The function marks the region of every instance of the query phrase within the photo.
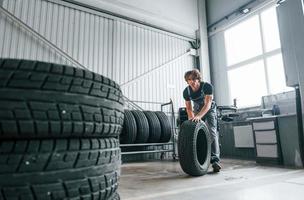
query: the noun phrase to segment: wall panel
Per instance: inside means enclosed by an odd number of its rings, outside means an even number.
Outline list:
[[[233,101],[230,94],[230,90],[228,80],[227,65],[225,47],[225,43],[224,32],[220,32],[216,34],[209,38],[210,56],[210,61],[212,68],[212,76],[213,84],[215,92],[215,98],[217,105],[233,105]]]
[[[189,42],[179,36],[152,28],[148,27],[124,20],[108,17],[86,9],[78,9],[71,5],[65,4],[59,4],[44,0],[3,0],[3,7],[70,56],[89,69],[96,72],[113,79],[120,84],[125,95],[130,99],[135,101],[145,109],[156,110],[160,109],[159,103],[168,102],[171,98],[175,105],[176,111],[179,107],[184,105],[182,97],[182,91],[186,85],[183,79],[184,72],[194,67],[194,58],[186,53],[190,48]],[[27,32],[1,14],[0,17],[0,57],[7,58],[20,58],[67,64],[71,63]]]
[[[132,100],[137,101],[153,102],[156,104],[150,103],[137,103],[145,109],[159,110],[161,106],[157,103],[164,102],[168,102],[172,98],[176,108],[183,105],[182,94],[185,84],[183,77],[185,71],[193,68],[193,61],[192,57],[188,55],[184,55],[190,47],[187,41],[176,38],[169,35],[163,34],[147,29],[123,22],[118,21],[115,25],[116,40],[117,44],[115,45],[118,50],[115,51],[114,57],[118,58],[114,66],[114,79],[120,84],[125,94]],[[175,61],[168,64],[166,63],[175,59]]]
[[[150,102],[155,102],[155,104],[151,103],[137,103],[145,109],[160,110],[160,105],[156,103],[164,102],[168,102],[171,98],[176,105],[175,107],[183,106],[182,91],[186,85],[183,79],[184,72],[192,68],[193,68],[193,58],[190,56],[185,54],[190,47],[188,41],[182,40],[174,37],[170,35],[162,34],[158,32],[121,21],[117,21],[114,25],[115,26],[116,50],[114,54],[116,61],[113,66],[114,70],[114,79],[120,84],[125,94],[127,94],[128,98],[137,102],[141,101]],[[165,64],[173,60],[175,60],[169,64]]]
[[[28,0],[24,1],[18,0],[3,0],[3,7],[13,14],[29,26],[76,60],[83,65],[96,72],[112,77],[112,51],[113,47],[112,43],[113,27],[113,20],[93,14],[61,5],[42,0]],[[2,46],[1,57],[20,58],[39,60],[50,62],[70,64],[67,60],[59,55],[55,51],[40,43],[33,37],[29,34],[25,32],[1,14],[1,22],[3,29],[0,31],[4,36],[0,38],[2,44],[4,42]]]

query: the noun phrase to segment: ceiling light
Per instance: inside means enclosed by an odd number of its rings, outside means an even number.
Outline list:
[[[279,0],[278,2],[277,0],[277,5],[279,5],[285,2],[287,0]]]
[[[245,9],[241,9],[240,11],[242,14],[246,14],[250,12],[250,8],[243,8]]]

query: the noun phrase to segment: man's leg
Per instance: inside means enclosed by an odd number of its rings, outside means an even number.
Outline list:
[[[212,110],[206,115],[206,121],[211,137],[211,142],[212,140],[211,147],[211,163],[214,170],[214,172],[219,172],[221,168],[220,163],[219,165],[220,159],[220,155],[219,142],[219,138],[217,130],[217,120],[216,111]]]

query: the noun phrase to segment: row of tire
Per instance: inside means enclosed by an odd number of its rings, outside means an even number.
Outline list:
[[[65,199],[78,200],[83,199],[116,200],[120,199],[117,190],[121,159],[118,136],[121,132],[124,120],[123,97],[120,88],[114,81],[93,72],[62,65],[34,61],[7,59],[0,59],[0,200],[31,199],[41,199],[46,200]]]
[[[120,136],[120,143],[123,144],[146,143],[165,143],[170,141],[172,134],[172,129],[171,124],[169,119],[165,113],[160,111],[151,111],[129,110],[125,110],[125,115],[123,128],[122,132]]]

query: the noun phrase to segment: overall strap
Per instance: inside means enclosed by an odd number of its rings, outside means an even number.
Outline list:
[[[201,84],[201,95],[202,93],[204,97],[205,94],[203,88],[204,90],[204,86],[205,82],[201,82],[202,86]]]
[[[190,100],[192,100],[192,98],[190,92],[190,86],[188,86],[187,89]]]
[[[189,87],[188,85],[187,90],[190,100],[193,100],[192,96],[191,98],[190,85]],[[203,84],[199,87],[201,87],[200,93],[201,92],[202,95],[205,96],[205,94],[203,90],[203,87],[205,83],[203,82],[200,83]]]

